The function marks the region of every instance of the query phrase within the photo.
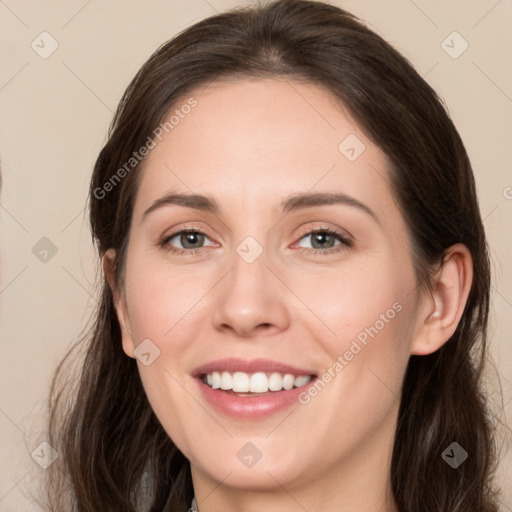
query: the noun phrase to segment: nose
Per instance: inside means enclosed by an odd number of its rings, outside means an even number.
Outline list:
[[[264,335],[271,335],[287,328],[290,320],[288,305],[290,299],[288,290],[279,277],[279,272],[269,266],[269,262],[264,251],[255,261],[248,263],[238,253],[234,252],[231,269],[217,287],[214,310],[213,319],[215,329],[231,333],[239,338],[251,338]]]

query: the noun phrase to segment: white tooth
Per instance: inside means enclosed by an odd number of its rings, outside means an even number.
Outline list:
[[[264,372],[260,372],[250,375],[244,372],[236,372],[232,374],[226,371],[222,372],[215,371],[206,375],[206,381],[212,389],[232,390],[238,393],[245,393],[249,392],[260,393],[271,391],[289,390],[295,387],[300,387],[305,385],[311,380],[311,376],[305,375],[296,377],[291,374],[287,374],[283,375],[277,372],[272,372],[268,378]]]
[[[295,378],[295,382],[294,383],[295,387],[299,387],[304,385],[308,383],[311,379],[311,377],[309,376],[300,376]]]
[[[250,392],[262,393],[268,391],[268,379],[265,373],[261,372],[257,372],[252,375],[250,379]]]
[[[289,390],[293,388],[295,379],[294,375],[290,374],[285,374],[284,378],[283,379],[283,387],[285,390]]]
[[[283,378],[282,378],[280,373],[275,372],[270,375],[270,376],[268,380],[268,389],[271,391],[280,391],[283,387]]]
[[[226,371],[224,371],[221,376],[221,380],[220,387],[223,390],[231,390],[232,388],[232,377],[230,373]]]
[[[249,392],[249,377],[246,373],[242,372],[234,372],[232,379],[232,388],[234,392]]]
[[[213,389],[219,389],[221,384],[221,377],[219,372],[214,371],[212,374],[212,383],[211,385]]]

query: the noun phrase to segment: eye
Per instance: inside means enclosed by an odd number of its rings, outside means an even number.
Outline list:
[[[320,228],[310,231],[301,236],[300,241],[310,238],[311,242],[309,247],[300,247],[301,252],[308,254],[329,254],[341,251],[353,246],[353,242],[337,231],[327,228]]]
[[[198,229],[190,227],[176,232],[164,238],[160,244],[164,248],[171,252],[179,254],[194,254],[202,249],[205,239],[209,239],[206,234]],[[181,244],[182,247],[173,247],[177,243]]]
[[[329,254],[341,251],[353,246],[353,242],[347,238],[341,233],[329,228],[316,228],[318,229],[308,231],[300,237],[300,241],[310,238],[311,240],[310,247],[299,247],[300,252],[308,254]],[[188,227],[165,237],[159,244],[168,251],[180,255],[186,254],[191,255],[201,251],[204,247],[205,238],[209,240],[207,235],[200,230],[193,227]],[[175,247],[178,243],[182,247]]]

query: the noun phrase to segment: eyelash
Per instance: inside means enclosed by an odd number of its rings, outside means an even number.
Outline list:
[[[325,255],[339,252],[353,246],[353,242],[337,231],[329,228],[315,228],[315,229],[307,231],[300,236],[298,240],[302,240],[304,237],[314,235],[320,233],[324,233],[333,236],[341,242],[338,246],[333,247],[326,250],[319,249],[303,248],[298,249],[301,253],[315,256],[320,255]],[[188,227],[177,231],[163,239],[159,245],[167,251],[180,256],[186,254],[187,256],[191,256],[201,251],[204,248],[194,249],[178,249],[168,245],[169,240],[183,233],[196,233],[204,235],[208,238],[208,235],[199,229],[192,227]]]

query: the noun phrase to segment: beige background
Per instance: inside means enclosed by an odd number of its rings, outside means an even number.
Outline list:
[[[236,0],[146,1],[116,1],[87,0],[52,2],[0,0],[0,32],[1,46],[0,99],[2,106],[0,149],[4,179],[0,209],[0,336],[1,379],[0,394],[0,512],[38,511],[24,494],[35,488],[34,480],[44,471],[31,459],[31,452],[46,438],[41,414],[54,367],[83,327],[95,302],[96,258],[93,253],[84,209],[92,165],[105,139],[112,113],[129,81],[151,52],[174,34],[193,23],[216,12],[245,3]],[[414,0],[376,1],[332,0],[361,17],[399,49],[442,96],[464,140],[474,167],[494,265],[491,357],[498,371],[490,370],[490,391],[495,390],[498,374],[503,388],[503,403],[496,401],[496,414],[509,425],[501,428],[503,459],[498,479],[504,484],[504,511],[512,510],[512,458],[510,444],[512,417],[512,265],[512,246],[510,224],[512,217],[512,58],[512,0]],[[457,59],[450,58],[440,44],[455,30],[470,44],[467,50]],[[45,30],[58,42],[58,49],[45,60],[30,45]],[[58,250],[45,264],[31,250],[42,237],[48,237]],[[455,50],[463,42],[455,38]]]

